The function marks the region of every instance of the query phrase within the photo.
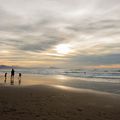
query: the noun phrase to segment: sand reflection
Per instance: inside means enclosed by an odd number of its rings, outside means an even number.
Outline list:
[[[15,77],[11,76],[10,81],[10,85],[14,85],[14,78]]]

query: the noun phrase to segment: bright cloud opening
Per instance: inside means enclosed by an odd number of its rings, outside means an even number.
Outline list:
[[[70,50],[70,45],[66,44],[59,44],[61,45],[57,45],[55,49],[58,54],[66,54],[70,53],[71,49]]]

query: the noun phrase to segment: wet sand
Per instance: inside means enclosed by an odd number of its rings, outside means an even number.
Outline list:
[[[83,90],[78,90],[80,91],[69,89],[63,89],[55,87],[42,85],[26,86],[7,86],[1,85],[0,88],[0,120],[119,120],[120,116],[120,96],[118,95],[103,93],[91,91]]]

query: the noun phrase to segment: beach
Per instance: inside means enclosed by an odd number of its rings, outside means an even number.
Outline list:
[[[0,120],[120,120],[120,46],[120,0],[0,0]]]
[[[106,92],[99,92],[94,90],[80,89],[76,89],[69,87],[64,87],[60,85],[52,85],[53,83],[50,85],[45,84],[33,85],[7,85],[1,84],[0,87],[0,120],[118,120],[120,117],[120,95],[108,93]]]

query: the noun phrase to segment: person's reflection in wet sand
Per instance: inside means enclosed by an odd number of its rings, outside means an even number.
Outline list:
[[[6,84],[7,79],[5,77],[4,82]]]
[[[21,73],[19,73],[18,82],[19,85],[21,85],[21,75],[22,77]]]
[[[5,73],[5,77],[4,82],[5,84],[7,80],[7,73]]]
[[[13,85],[14,85],[14,77],[12,75],[10,79],[10,84]]]

